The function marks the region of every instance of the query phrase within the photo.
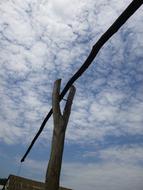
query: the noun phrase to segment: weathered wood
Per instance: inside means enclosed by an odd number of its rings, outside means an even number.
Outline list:
[[[72,104],[75,93],[75,87],[73,86],[70,88],[66,104],[62,115],[60,105],[60,91],[61,81],[60,79],[56,81],[55,80],[53,91],[52,99],[53,117],[54,126],[53,133],[51,149],[51,153],[50,158],[48,165],[46,176],[45,185],[45,190],[59,190],[60,173],[61,169],[62,162],[62,158],[64,146],[65,134],[69,118]]]
[[[11,174],[5,182],[5,180],[4,178],[5,183],[1,185],[4,185],[3,190],[7,189],[10,190],[45,190],[45,183],[38,181],[37,181],[30,179],[18,176],[12,175]],[[60,187],[59,190],[71,190],[73,189],[69,189],[62,187]]]

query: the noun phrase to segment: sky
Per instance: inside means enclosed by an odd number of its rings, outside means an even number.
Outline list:
[[[0,2],[0,119],[0,177],[7,177],[11,174],[18,175],[37,180],[45,181],[45,174],[50,154],[50,149],[53,126],[53,121],[52,116],[24,163],[21,165],[20,160],[24,154],[46,115],[51,107],[51,100],[53,85],[55,80],[61,78],[62,80],[61,90],[69,79],[80,67],[90,52],[93,46],[100,37],[116,19],[132,0],[101,0],[99,1],[87,0],[2,0]],[[75,82],[76,92],[66,134],[60,184],[75,190],[91,190],[95,189],[100,190],[142,190],[143,186],[143,87],[143,37],[143,15],[142,17],[143,7],[141,7],[109,41],[105,44],[92,64],[84,74]],[[64,106],[64,100],[61,104],[61,110]]]

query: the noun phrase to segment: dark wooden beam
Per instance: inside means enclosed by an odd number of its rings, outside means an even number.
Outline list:
[[[98,53],[106,42],[121,28],[124,24],[139,8],[143,3],[143,0],[133,0],[130,4],[124,11],[117,19],[109,28],[101,37],[93,47],[89,55],[83,64],[79,69],[69,80],[61,93],[60,97],[60,101],[61,101],[69,89],[76,80],[86,71],[93,61]],[[41,133],[45,126],[47,122],[51,116],[53,112],[52,109],[51,109],[43,121],[40,127],[40,128],[35,136],[32,141],[26,152],[21,160],[21,162],[23,162],[33,146],[35,142]]]

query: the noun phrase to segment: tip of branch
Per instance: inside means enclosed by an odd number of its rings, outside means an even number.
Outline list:
[[[24,162],[24,158],[23,160],[22,158],[20,162]]]

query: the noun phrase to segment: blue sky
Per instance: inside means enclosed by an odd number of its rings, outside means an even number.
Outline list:
[[[82,64],[96,41],[121,13],[132,0],[102,0],[98,1],[88,0],[5,0],[0,2],[0,87],[0,177],[6,177],[10,174],[17,174],[20,164],[20,160],[41,124],[51,106],[51,97],[54,80],[62,77],[62,89],[68,80],[77,70]],[[143,18],[142,14],[143,8],[141,7],[120,30],[117,34],[114,35],[102,49],[93,63],[80,79],[75,83],[76,89],[76,94],[66,135],[65,147],[61,177],[61,185],[75,189],[90,190],[121,190],[142,190],[143,184],[143,99],[143,55],[142,51],[143,47]],[[20,175],[37,180],[44,180],[45,173],[50,153],[50,145],[52,134],[53,122],[51,117],[45,128],[26,160],[21,167]]]

